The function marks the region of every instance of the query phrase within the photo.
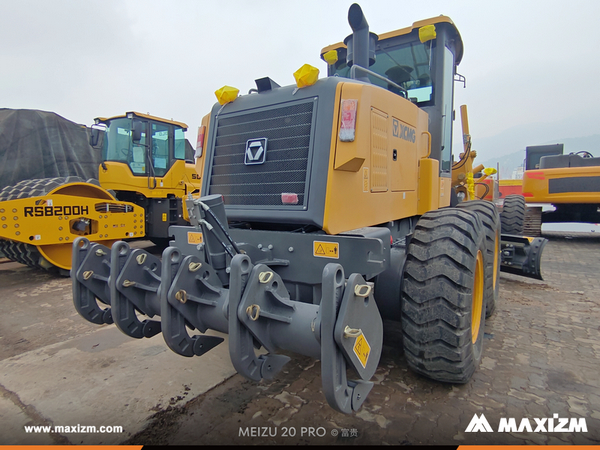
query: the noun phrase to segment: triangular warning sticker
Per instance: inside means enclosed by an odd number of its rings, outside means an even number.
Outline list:
[[[339,243],[335,242],[313,241],[313,256],[321,258],[326,258],[339,259]]]

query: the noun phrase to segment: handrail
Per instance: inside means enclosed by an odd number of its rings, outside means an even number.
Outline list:
[[[350,78],[357,79],[356,75],[356,71],[360,69],[360,70],[369,75],[371,75],[383,81],[388,83],[404,92],[406,98],[408,98],[408,93],[406,89],[396,83],[385,77],[370,70],[358,65],[354,64],[350,70]]]

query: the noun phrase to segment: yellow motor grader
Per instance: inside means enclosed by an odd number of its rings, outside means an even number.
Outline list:
[[[130,112],[120,116],[97,119],[91,130],[90,144],[102,149],[102,162],[99,168],[99,180],[86,180],[74,177],[25,180],[0,190],[0,251],[12,260],[34,267],[69,271],[71,267],[72,241],[79,236],[84,236],[108,246],[119,240],[145,238],[165,247],[169,243],[169,226],[187,224],[187,210],[182,205],[182,198],[199,190],[200,184],[194,165],[185,161],[185,124],[140,113]]]
[[[351,5],[347,18],[353,33],[342,42],[323,49],[321,55],[328,65],[328,76],[318,80],[317,69],[304,65],[295,75],[297,84],[282,87],[269,78],[256,79],[256,88],[244,96],[228,86],[217,91],[219,102],[204,119],[196,153],[196,168],[202,183],[201,194],[185,199],[190,226],[170,226],[173,241],[160,258],[119,241],[110,248],[81,236],[73,244],[73,297],[78,313],[94,324],[112,323],[132,338],[149,338],[160,333],[171,350],[186,357],[201,356],[224,340],[204,333],[209,329],[227,333],[230,358],[237,371],[251,380],[272,379],[290,359],[280,351],[299,353],[320,360],[324,396],[334,409],[346,413],[358,410],[367,397],[382,352],[384,320],[402,323],[402,349],[412,370],[441,382],[467,383],[482,359],[485,319],[496,306],[500,266],[500,220],[493,202],[478,200],[459,202],[452,183],[452,133],[454,78],[463,54],[463,44],[455,24],[443,15],[380,36],[371,33],[359,4]]]

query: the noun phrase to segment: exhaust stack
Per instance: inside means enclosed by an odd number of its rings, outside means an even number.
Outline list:
[[[348,22],[354,33],[348,36],[344,41],[347,47],[347,63],[348,67],[355,65],[368,69],[375,61],[375,45],[378,39],[377,35],[369,32],[369,26],[367,21],[360,6],[356,3],[351,5],[348,14]],[[356,76],[358,80],[369,82],[369,78],[365,75],[361,77]]]

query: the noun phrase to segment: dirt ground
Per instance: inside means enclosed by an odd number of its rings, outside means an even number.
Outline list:
[[[411,372],[398,348],[397,329],[388,326],[382,359],[374,379],[375,385],[360,411],[351,415],[338,414],[328,406],[322,394],[319,362],[295,355],[273,382],[254,383],[234,374],[206,392],[147,408],[147,417],[140,431],[119,436],[118,444],[238,444],[242,445],[279,444],[345,445],[350,444],[600,444],[600,278],[600,236],[593,233],[562,234],[553,232],[544,234],[549,240],[543,255],[544,282],[506,274],[501,275],[501,299],[496,314],[486,322],[484,355],[479,369],[467,385],[450,385],[430,381]],[[0,377],[0,434],[0,444],[4,443],[2,404],[22,412],[25,423],[56,423],[56,418],[39,413],[34,395],[30,404],[11,388],[11,368],[21,358],[48,347],[94,333],[95,329],[77,315],[72,305],[69,279],[59,278],[12,263],[0,264],[0,299],[5,313],[0,316]],[[484,416],[493,431],[466,432],[475,414]],[[583,423],[587,430],[554,431],[560,424]],[[52,443],[77,443],[68,435],[52,435]],[[11,443],[30,442],[19,437],[17,429],[10,429]],[[155,366],[146,373],[151,377],[170,368]],[[158,352],[165,344],[156,340],[152,351]],[[197,372],[189,371],[189,382],[196,382]],[[515,426],[499,430],[513,418]],[[210,372],[212,361],[203,367]]]

